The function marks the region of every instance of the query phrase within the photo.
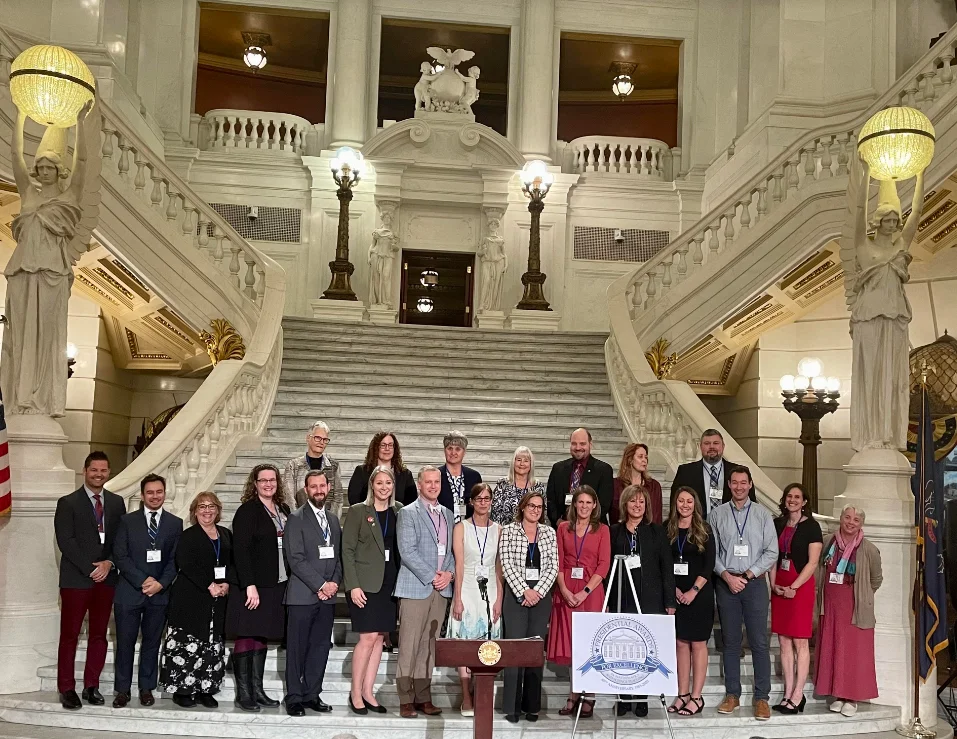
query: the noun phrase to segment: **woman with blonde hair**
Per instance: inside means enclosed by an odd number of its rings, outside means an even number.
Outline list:
[[[505,526],[514,522],[518,505],[524,495],[532,492],[542,495],[544,500],[546,487],[544,483],[536,479],[534,473],[534,455],[527,446],[519,446],[514,452],[507,477],[500,478],[493,491],[493,500],[491,512],[491,519],[500,525]],[[542,520],[547,520],[547,511],[544,512]]]
[[[625,447],[614,484],[612,502],[609,512],[609,524],[616,524],[620,519],[620,502],[622,491],[630,485],[636,485],[646,490],[649,495],[651,518],[654,523],[662,524],[662,489],[660,484],[648,474],[649,450],[647,445],[639,442],[629,444]]]

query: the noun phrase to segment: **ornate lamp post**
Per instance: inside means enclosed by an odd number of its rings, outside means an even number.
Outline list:
[[[531,219],[527,271],[523,274],[521,280],[524,287],[523,298],[516,307],[520,310],[529,310],[550,311],[549,302],[544,298],[543,286],[547,276],[540,270],[540,216],[544,208],[544,200],[554,180],[553,176],[549,173],[545,164],[539,160],[528,161],[521,172],[523,192],[529,199],[528,209],[531,215]]]
[[[361,154],[349,147],[342,147],[336,153],[336,157],[331,160],[330,165],[332,175],[338,187],[337,194],[340,204],[336,252],[336,259],[329,264],[332,273],[330,285],[321,297],[327,299],[357,301],[357,297],[351,287],[350,278],[354,271],[354,266],[349,260],[349,204],[353,197],[353,188],[358,184],[364,171],[364,162]]]
[[[780,379],[784,408],[801,418],[802,428],[799,440],[803,447],[803,466],[802,483],[807,491],[812,511],[818,512],[817,448],[822,442],[820,434],[820,421],[824,416],[837,410],[840,393],[840,382],[838,378],[821,376],[822,368],[820,360],[807,357],[798,362],[798,375],[785,375]]]

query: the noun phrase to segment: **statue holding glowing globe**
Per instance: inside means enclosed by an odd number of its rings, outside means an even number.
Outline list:
[[[866,449],[905,449],[909,406],[908,327],[913,314],[903,286],[909,280],[910,248],[918,229],[923,203],[923,172],[933,156],[934,132],[929,120],[919,111],[907,108],[889,108],[873,116],[860,131],[858,143],[860,157],[854,157],[849,177],[846,215],[839,248],[845,272],[845,293],[850,313],[850,330],[853,342],[851,424],[851,445],[858,453]],[[895,182],[916,176],[910,214],[905,224]],[[880,180],[877,208],[871,213],[867,212],[870,178]]]
[[[7,322],[3,337],[0,380],[7,415],[64,416],[66,396],[66,359],[68,303],[73,279],[73,264],[87,250],[98,212],[100,116],[92,114],[94,82],[91,72],[79,58],[61,47],[35,46],[23,52],[13,63],[10,80],[11,94],[19,112],[12,145],[12,164],[22,209],[11,225],[17,245],[4,271],[7,282],[5,309]],[[27,117],[47,126],[29,168],[24,155],[24,131]],[[68,132],[73,125],[77,125],[72,161],[68,161]]]

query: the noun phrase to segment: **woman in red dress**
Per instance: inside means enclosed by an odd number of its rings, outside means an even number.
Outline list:
[[[636,485],[646,490],[651,501],[651,511],[653,523],[662,524],[662,492],[661,485],[652,477],[648,474],[649,448],[643,443],[631,443],[626,446],[619,467],[618,473],[614,481],[612,503],[609,509],[609,526],[620,522],[619,503],[622,490],[631,485]]]
[[[572,612],[598,612],[602,610],[605,594],[603,582],[610,569],[610,539],[608,527],[600,522],[600,508],[596,492],[588,485],[575,488],[567,516],[568,520],[560,522],[557,532],[559,568],[548,637],[547,658],[554,663],[567,666],[571,665]],[[569,715],[575,712],[580,696],[570,691],[565,707],[559,711],[560,715]],[[593,713],[594,701],[584,701],[580,716],[588,719]]]
[[[774,520],[778,538],[779,555],[775,566],[770,569],[771,595],[771,631],[779,636],[784,689],[781,702],[772,708],[784,714],[795,714],[803,711],[806,705],[806,698],[803,691],[810,669],[809,640],[812,634],[815,593],[815,576],[822,550],[822,530],[811,514],[808,497],[803,486],[796,482],[785,487],[780,506],[781,515]]]

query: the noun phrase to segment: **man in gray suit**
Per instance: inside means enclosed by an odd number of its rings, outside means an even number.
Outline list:
[[[342,579],[341,546],[341,528],[337,516],[324,508],[331,487],[325,470],[311,470],[305,474],[304,487],[308,500],[303,506],[291,514],[284,529],[283,544],[290,570],[284,602],[287,606],[286,694],[285,698],[286,710],[290,716],[305,716],[305,707],[323,714],[333,709],[320,698],[331,642],[337,592]]]
[[[431,681],[435,660],[435,638],[440,634],[449,599],[453,594],[454,560],[452,549],[452,531],[454,523],[452,511],[438,502],[441,489],[441,473],[434,465],[422,467],[418,474],[419,497],[398,512],[397,533],[401,562],[394,593],[400,600],[399,656],[396,677],[396,685],[400,701],[400,716],[407,718],[417,717],[419,711],[431,716],[442,713],[431,701]]]

